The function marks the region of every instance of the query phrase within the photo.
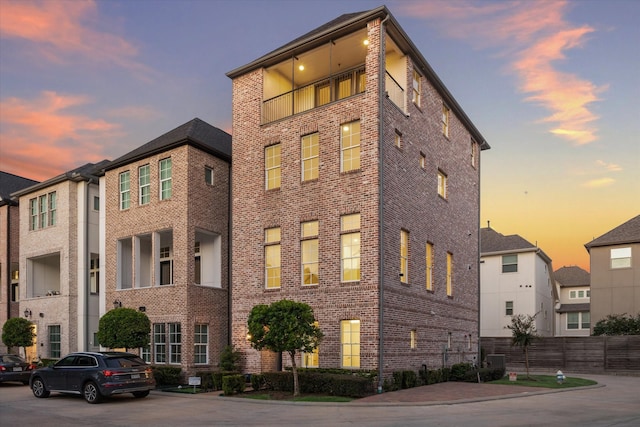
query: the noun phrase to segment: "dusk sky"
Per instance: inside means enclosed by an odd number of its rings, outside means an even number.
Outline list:
[[[583,245],[640,213],[640,2],[635,0],[525,1],[353,0],[230,0],[28,1],[0,0],[0,170],[35,180],[45,180],[86,163],[115,158],[196,117],[231,133],[231,81],[225,73],[249,62],[344,13],[363,11],[385,4],[492,147],[482,153],[481,227],[491,221],[491,227],[502,234],[519,234],[552,257],[554,269],[572,264],[589,270],[589,256]]]

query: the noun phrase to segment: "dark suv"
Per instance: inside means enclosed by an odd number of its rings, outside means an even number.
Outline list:
[[[136,397],[141,398],[146,397],[155,385],[151,367],[135,354],[120,352],[77,352],[66,356],[53,365],[33,371],[30,380],[30,386],[34,395],[39,398],[49,397],[50,392],[81,394],[88,403],[99,403],[103,397],[125,393],[131,393]]]

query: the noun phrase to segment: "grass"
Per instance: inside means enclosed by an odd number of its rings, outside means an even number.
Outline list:
[[[592,380],[572,377],[566,377],[561,384],[558,383],[555,375],[530,375],[530,379],[527,379],[526,374],[519,374],[517,380],[518,381],[510,381],[507,376],[499,380],[489,382],[489,384],[493,384],[514,385],[535,387],[550,388],[556,389],[578,387],[593,385],[597,384],[597,382]]]

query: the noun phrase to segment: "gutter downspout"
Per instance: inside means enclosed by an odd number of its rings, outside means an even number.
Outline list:
[[[477,362],[476,364],[478,368],[482,367],[481,350],[481,327],[480,323],[481,319],[481,264],[481,229],[480,225],[481,213],[481,170],[481,149],[479,145],[478,150],[478,215],[477,230],[478,236],[477,259],[477,284],[478,288],[477,317],[478,348],[477,349]]]
[[[227,316],[227,345],[233,345],[232,326],[233,319],[232,316],[232,246],[233,238],[232,207],[233,202],[232,189],[232,158],[230,158],[228,165],[228,199],[227,240],[227,278],[227,287],[228,291],[227,302],[228,311]]]
[[[10,240],[11,242],[10,233],[11,209],[11,202],[6,204],[7,209],[6,222],[7,220],[6,235],[6,255],[7,265],[6,272],[7,286],[6,284],[7,292],[7,303],[6,307],[7,311],[7,320],[11,318],[11,291],[12,286],[11,281],[12,281],[11,274],[11,249]]]
[[[379,237],[380,241],[379,246],[379,337],[378,384],[378,393],[382,393],[383,387],[384,355],[384,248],[384,231],[383,222],[384,209],[383,205],[384,187],[384,160],[383,153],[384,139],[383,135],[384,125],[383,117],[384,107],[383,103],[384,101],[385,41],[384,23],[391,17],[388,14],[380,23],[380,30],[378,83],[378,99],[379,109],[378,126],[379,150],[378,154],[379,162],[379,206],[378,219]]]

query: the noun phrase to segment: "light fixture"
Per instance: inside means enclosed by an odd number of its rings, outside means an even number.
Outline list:
[[[300,64],[302,65],[298,65],[300,66],[298,67],[300,71],[303,71],[305,69],[304,65]]]
[[[366,46],[370,45],[369,44],[369,40],[368,39],[364,39],[366,40],[363,40],[363,44]]]
[[[114,300],[113,304],[114,308],[118,308],[122,307],[122,303],[119,299],[115,299],[117,300]]]
[[[44,313],[40,312],[39,315],[39,317],[43,318],[44,317]]]
[[[26,318],[30,318],[32,314],[31,310],[27,308],[24,311],[24,317]]]

